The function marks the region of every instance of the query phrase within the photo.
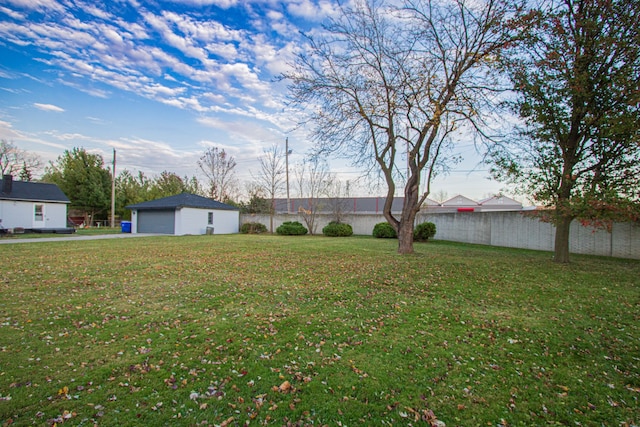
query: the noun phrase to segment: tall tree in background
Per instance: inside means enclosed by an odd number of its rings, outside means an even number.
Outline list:
[[[131,211],[125,208],[129,205],[183,193],[184,192],[201,195],[203,193],[196,177],[194,176],[190,178],[186,176],[182,178],[173,172],[164,171],[159,175],[154,178],[148,178],[143,172],[138,171],[137,175],[133,175],[130,171],[125,169],[118,176],[116,180],[116,212],[122,218],[127,219],[131,219]]]
[[[514,108],[526,126],[507,146],[499,147],[492,153],[496,178],[515,184],[523,194],[532,195],[537,202],[554,209],[552,219],[556,227],[554,261],[564,263],[569,261],[569,236],[571,222],[576,218],[588,221],[634,217],[640,197],[640,29],[640,2],[623,0],[556,0],[545,4],[545,8],[539,11],[539,20],[526,43],[513,51],[506,64],[518,96]]]
[[[198,165],[209,180],[209,197],[224,202],[231,200],[236,186],[236,181],[234,173],[236,162],[234,158],[226,153],[224,149],[218,149],[218,147],[210,147],[200,158]]]
[[[111,195],[111,172],[105,168],[103,158],[97,154],[90,154],[83,148],[73,148],[71,151],[67,150],[46,168],[42,181],[57,184],[70,200],[70,207],[85,212],[85,223],[89,224],[93,221],[96,214],[107,211],[110,207]]]
[[[19,176],[22,181],[29,181],[33,178],[33,173],[39,171],[42,165],[40,158],[37,155],[18,148],[14,143],[4,140],[0,140],[0,175],[5,175],[7,174]]]
[[[147,201],[179,194],[184,192],[196,194],[200,194],[199,184],[196,178],[194,177],[190,179],[186,176],[182,178],[174,172],[164,171],[161,174],[154,178],[150,184]]]
[[[130,171],[125,169],[116,177],[116,212],[122,219],[131,219],[131,211],[125,208],[126,206],[150,200],[149,192],[152,182],[140,170],[137,175],[133,175]]]
[[[274,200],[278,192],[282,190],[286,182],[285,169],[285,153],[277,145],[273,145],[272,147],[264,151],[263,155],[259,158],[260,168],[254,177],[259,186],[270,201],[270,232],[273,233],[273,217],[275,209]]]
[[[239,204],[240,211],[241,213],[256,214],[270,214],[273,212],[272,208],[273,204],[270,199],[265,198],[264,189],[255,183],[249,183],[247,186],[248,201]]]
[[[309,37],[308,46],[297,58],[292,71],[282,76],[291,82],[291,96],[296,105],[309,108],[310,120],[315,124],[313,136],[320,152],[336,152],[349,156],[356,163],[380,172],[386,181],[387,191],[383,214],[398,233],[398,253],[413,253],[413,233],[415,217],[429,193],[432,178],[452,161],[453,156],[447,156],[447,149],[453,142],[452,135],[465,124],[480,128],[482,123],[481,111],[489,104],[489,96],[495,88],[489,72],[490,66],[501,53],[518,35],[520,8],[512,0],[407,0],[402,8],[374,0],[356,0],[353,7],[343,7],[339,17],[331,22],[317,39]],[[390,212],[397,183],[404,181],[404,203],[400,217]],[[406,160],[408,176],[400,176]],[[425,173],[426,188],[418,188]],[[405,153],[408,159],[399,159]]]

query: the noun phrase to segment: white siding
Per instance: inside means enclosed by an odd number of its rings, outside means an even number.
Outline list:
[[[131,233],[134,234],[138,232],[137,229],[137,212],[139,212],[135,209],[133,209],[131,213]]]
[[[207,220],[207,213],[210,211],[203,209],[187,208],[177,209],[175,214],[176,222],[175,234],[178,235],[188,235],[186,234],[197,235],[206,234]]]
[[[29,228],[33,228],[34,210],[34,205],[39,204],[44,205],[44,223],[43,228],[67,228],[67,205],[63,203],[54,203],[27,201],[22,201],[0,200],[0,217],[2,221],[1,225],[5,228],[14,228],[18,227]]]
[[[213,222],[214,222],[214,234],[231,234],[239,232],[239,211],[235,210],[215,210]]]
[[[213,234],[230,234],[239,232],[239,211],[233,210],[220,210],[192,208],[183,208],[176,211],[176,224],[175,235],[187,235],[185,234],[199,235],[206,234],[207,227],[213,227]],[[208,213],[213,211],[213,225],[208,225]]]
[[[58,203],[45,203],[45,228],[67,228],[67,205]]]

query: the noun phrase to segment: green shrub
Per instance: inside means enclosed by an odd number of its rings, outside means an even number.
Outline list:
[[[337,221],[333,221],[328,224],[322,229],[322,233],[326,236],[331,237],[347,237],[352,235],[353,231],[352,227],[348,224],[336,222]]]
[[[292,221],[288,221],[283,223],[275,230],[278,235],[305,235],[308,231],[300,222],[296,221],[290,222]]]
[[[436,233],[436,225],[431,222],[426,222],[420,224],[415,227],[414,232],[414,240],[419,241],[426,241],[430,238],[434,237]]]
[[[251,222],[242,224],[240,229],[240,233],[247,234],[259,234],[267,232],[267,228],[264,224],[255,222]]]
[[[373,231],[373,236],[377,238],[397,238],[397,234],[391,225],[387,222],[382,222],[375,225]]]

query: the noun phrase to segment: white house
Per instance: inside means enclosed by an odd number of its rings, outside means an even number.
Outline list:
[[[11,175],[4,175],[0,183],[0,226],[5,229],[23,228],[28,229],[67,229],[67,208],[70,201],[56,184],[20,181],[14,181]]]
[[[131,227],[131,233],[155,233],[176,235],[223,234],[230,234],[239,232],[239,210],[234,207],[211,199],[188,193],[181,194],[127,206],[132,212]]]

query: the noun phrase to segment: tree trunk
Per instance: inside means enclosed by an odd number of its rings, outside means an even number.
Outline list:
[[[414,252],[413,243],[414,221],[407,218],[403,216],[402,220],[400,223],[398,233],[398,254],[410,254]],[[415,218],[415,215],[412,216]]]
[[[270,225],[269,230],[270,234],[273,234],[273,219],[275,211],[275,202],[274,197],[272,192],[272,194],[269,212],[270,218]]]
[[[410,254],[414,252],[413,245],[413,237],[415,222],[415,218],[419,209],[418,203],[419,199],[418,188],[419,173],[416,167],[414,166],[405,188],[405,195],[401,217],[398,227],[398,254]]]
[[[568,216],[560,216],[556,222],[556,228],[554,250],[554,261],[558,263],[569,263],[569,241],[570,225],[572,221],[572,217]]]

